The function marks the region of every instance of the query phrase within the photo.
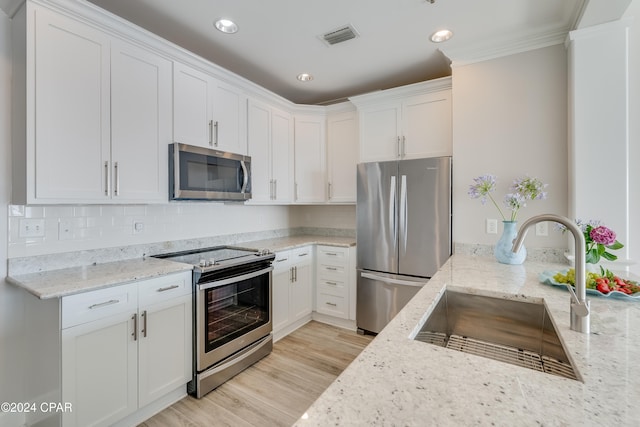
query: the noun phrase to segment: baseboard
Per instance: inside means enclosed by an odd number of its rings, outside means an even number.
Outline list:
[[[338,327],[352,331],[357,331],[357,326],[355,320],[344,319],[316,312],[312,312],[312,320]]]
[[[113,425],[113,427],[127,427],[136,426],[180,400],[186,396],[186,385],[182,385],[171,392],[131,414]]]

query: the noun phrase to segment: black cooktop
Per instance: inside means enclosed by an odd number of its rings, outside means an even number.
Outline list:
[[[274,259],[275,255],[270,250],[257,250],[239,247],[227,246],[204,248],[154,256],[157,258],[161,258],[192,265],[198,271],[203,272],[212,271],[244,264]]]

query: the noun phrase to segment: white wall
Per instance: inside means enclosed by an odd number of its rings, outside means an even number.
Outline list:
[[[498,235],[485,234],[485,218],[501,219],[496,208],[488,203],[483,206],[479,200],[469,198],[467,192],[475,177],[487,173],[498,175],[498,190],[493,194],[500,205],[513,179],[525,175],[537,177],[547,184],[548,200],[531,202],[517,214],[519,222],[540,213],[567,214],[567,54],[562,44],[528,52],[453,68],[453,88],[454,224],[454,243],[469,243],[495,244],[502,229],[500,222]],[[566,238],[549,226],[549,237],[537,237],[531,231],[524,246],[566,248]]]
[[[628,254],[630,259],[637,263],[630,267],[633,273],[640,276],[640,223],[638,219],[640,215],[640,167],[640,121],[640,72],[640,0],[634,0],[627,11],[625,17],[633,17],[634,21],[629,33],[629,119],[630,131],[629,138],[629,162],[631,166],[629,172],[630,193],[629,198],[629,207],[630,211],[628,217],[630,218],[629,231]]]
[[[4,282],[7,272],[7,208],[11,185],[11,168],[10,155],[11,143],[10,96],[11,70],[10,19],[0,10],[0,402],[19,402],[23,394],[23,388],[21,376],[22,370],[20,352],[23,336],[21,332],[21,314],[20,295],[16,288]],[[10,425],[21,420],[10,419],[10,414],[0,413],[0,425]]]

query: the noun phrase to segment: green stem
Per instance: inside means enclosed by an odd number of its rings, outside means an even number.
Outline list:
[[[492,194],[487,193],[492,202],[498,210],[500,214],[502,217],[503,221],[506,221],[506,217],[504,215],[502,211],[491,195]]]

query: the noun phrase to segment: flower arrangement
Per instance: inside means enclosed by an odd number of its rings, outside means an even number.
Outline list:
[[[511,211],[510,217],[510,221],[516,221],[518,211],[525,206],[528,200],[537,200],[546,199],[547,193],[543,190],[548,186],[536,178],[526,177],[522,177],[514,180],[509,189],[511,192],[505,195],[504,200],[504,206]],[[507,218],[491,194],[496,188],[496,176],[489,174],[485,174],[473,179],[476,184],[470,185],[468,193],[471,198],[480,198],[481,203],[484,205],[488,197],[495,206],[505,222]]]
[[[623,244],[616,240],[616,233],[598,220],[590,220],[586,222],[576,219],[575,222],[581,229],[585,239],[586,263],[597,264],[601,258],[611,261],[615,261],[618,257],[607,250],[617,250],[623,248]],[[567,228],[558,223],[558,228],[565,232]]]

